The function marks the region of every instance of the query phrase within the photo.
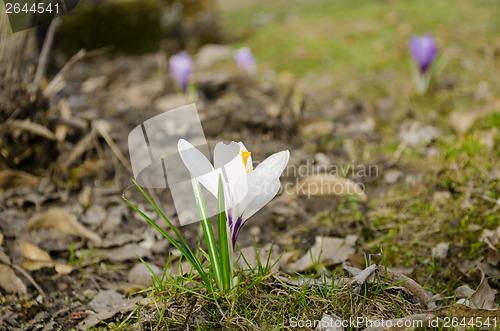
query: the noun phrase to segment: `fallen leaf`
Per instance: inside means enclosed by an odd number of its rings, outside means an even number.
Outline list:
[[[405,288],[408,292],[412,294],[417,301],[421,304],[423,308],[427,308],[429,304],[429,300],[427,295],[423,287],[414,280],[404,275],[389,268],[380,265],[377,267],[379,276],[381,281],[387,281],[387,283],[397,283],[397,286]],[[371,274],[369,279],[367,281],[368,284],[375,282],[375,274]]]
[[[487,238],[492,244],[496,246],[497,245],[500,243],[500,226],[495,229],[491,230],[486,229],[484,230],[483,231],[482,238]]]
[[[8,265],[11,263],[10,257],[1,249],[0,250],[0,262],[4,263]]]
[[[345,239],[339,238],[317,236],[315,240],[315,244],[298,261],[291,264],[287,267],[292,271],[300,272],[311,269],[315,264],[319,263],[328,266],[340,263],[347,260],[350,254],[355,252],[354,245],[358,237],[354,235],[348,235]]]
[[[39,178],[32,175],[28,173],[21,171],[8,170],[0,171],[0,187],[3,188],[15,187],[24,186],[36,186],[39,182]]]
[[[479,285],[474,293],[470,298],[470,299],[463,302],[465,305],[471,308],[492,309],[496,308],[498,306],[495,302],[495,297],[498,292],[497,290],[494,290],[489,286],[487,276],[486,278],[484,272],[480,271],[481,273],[481,281]]]
[[[153,264],[149,263],[148,262],[148,267],[145,264],[141,262],[136,264],[128,273],[128,279],[129,283],[133,284],[137,284],[146,287],[151,285],[153,276],[148,268],[150,268],[154,273],[157,277],[161,279],[163,272],[161,268]]]
[[[4,237],[3,233],[0,232],[0,247],[3,243]]]
[[[139,305],[144,306],[154,301],[154,298],[145,298],[141,300],[142,298],[124,299],[122,295],[115,291],[112,290],[100,291],[88,305],[98,314],[88,314],[86,318],[78,324],[78,329],[83,330],[87,330],[99,323],[110,318],[119,313],[126,314],[137,308],[137,302],[141,301]]]
[[[473,318],[480,318],[484,322],[487,318],[492,319],[496,319],[497,323],[500,318],[500,309],[479,309],[471,308],[465,305],[456,303],[452,306],[445,306],[433,311],[437,316],[442,317],[446,317]]]
[[[495,266],[499,263],[500,259],[499,253],[497,248],[492,244],[488,238],[483,238],[483,240],[487,245],[487,255],[488,263],[494,266]]]
[[[20,294],[25,295],[27,294],[27,290],[26,286],[10,267],[4,264],[0,263],[0,285],[6,292],[11,293],[16,293]]]
[[[142,247],[136,243],[132,243],[123,246],[110,249],[99,249],[95,251],[96,255],[100,255],[111,261],[116,262],[122,262],[128,260],[137,260],[137,255],[142,258],[146,258],[151,256],[151,250]]]
[[[81,219],[82,223],[91,225],[95,225],[99,226],[106,218],[107,217],[107,213],[106,209],[102,206],[97,204],[94,204],[88,209],[82,217]]]
[[[66,212],[64,210],[57,208],[53,208],[41,214],[33,216],[29,221],[26,227],[26,231],[31,231],[46,228],[53,228],[66,234],[77,236],[89,239],[101,243],[101,238],[97,234],[87,229]]]
[[[455,290],[456,299],[457,298],[459,299],[466,298],[470,297],[476,292],[467,285],[463,285],[459,287]]]
[[[360,272],[356,274],[354,278],[350,283],[356,283],[357,287],[352,291],[358,295],[360,291],[363,284],[365,284],[370,276],[377,270],[377,265],[373,264]]]
[[[498,99],[493,102],[486,105],[481,108],[468,111],[464,111],[458,110],[452,112],[449,116],[449,123],[450,127],[460,135],[463,135],[472,127],[476,120],[498,111],[500,110],[500,99]]]
[[[52,260],[49,254],[45,251],[36,246],[26,242],[22,242],[23,250],[23,256],[22,267],[27,270],[32,271],[38,270],[47,267],[54,267],[57,272],[61,274],[68,274],[73,271],[73,267],[69,265]]]
[[[436,247],[433,247],[431,251],[431,255],[436,258],[441,260],[446,258],[449,248],[449,244],[447,243],[441,242],[443,243],[439,243]]]

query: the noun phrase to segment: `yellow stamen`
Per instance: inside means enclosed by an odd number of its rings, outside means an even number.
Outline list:
[[[245,151],[241,151],[240,154],[243,160],[244,165],[246,168],[248,159],[250,157],[251,153],[252,152]]]

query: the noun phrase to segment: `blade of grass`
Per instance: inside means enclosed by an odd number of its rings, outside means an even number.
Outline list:
[[[125,202],[137,212],[142,217],[159,232],[172,243],[172,245],[178,249],[185,257],[188,261],[198,272],[200,276],[210,292],[213,292],[213,287],[211,282],[207,274],[191,249],[184,239],[173,225],[164,214],[156,205],[151,199],[135,181],[133,181],[143,195],[155,209],[159,215],[163,218],[174,232],[177,237],[181,243],[180,244],[171,236],[145,214],[134,205],[124,196],[122,196]]]
[[[221,176],[219,176],[218,197],[218,228],[219,246],[219,250],[223,281],[223,288],[226,289],[232,287],[232,280],[233,276],[231,262],[229,252],[229,248],[227,222],[225,210],[224,194],[224,190]]]
[[[192,182],[193,190],[201,222],[210,259],[211,268],[213,272],[213,275],[219,290],[224,290],[222,277],[220,269],[221,265],[210,220],[207,216],[207,212],[206,207],[200,185],[197,179],[193,177],[191,180]]]

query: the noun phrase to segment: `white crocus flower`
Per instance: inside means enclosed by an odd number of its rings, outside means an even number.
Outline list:
[[[280,187],[279,177],[287,165],[289,158],[289,151],[281,151],[270,156],[254,169],[252,165],[252,160],[250,154],[242,143],[231,142],[230,144],[218,143],[214,150],[214,165],[198,150],[192,144],[181,138],[178,143],[179,154],[185,165],[190,172],[214,197],[218,198],[218,186],[220,174],[222,175],[227,219],[233,248],[239,232],[245,221],[259,210],[273,198],[275,197]]]

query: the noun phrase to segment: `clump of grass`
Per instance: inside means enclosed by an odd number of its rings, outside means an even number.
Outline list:
[[[153,330],[183,330],[187,329],[202,330],[290,330],[298,328],[310,327],[309,323],[319,323],[324,313],[337,316],[343,320],[385,320],[404,317],[419,312],[422,308],[415,300],[414,296],[396,283],[392,283],[386,279],[382,268],[380,274],[375,273],[375,280],[371,283],[358,284],[350,281],[345,277],[333,277],[333,281],[327,278],[325,274],[316,279],[303,277],[299,275],[293,280],[286,275],[273,271],[267,257],[267,263],[259,263],[255,267],[235,272],[239,280],[237,289],[233,294],[224,293],[215,298],[208,296],[207,289],[193,284],[201,281],[200,276],[192,273],[176,277],[165,277],[162,283],[156,283],[148,291],[154,300],[149,306],[140,306],[122,320],[107,326],[112,329],[125,328],[132,329],[142,325],[148,325]]]

